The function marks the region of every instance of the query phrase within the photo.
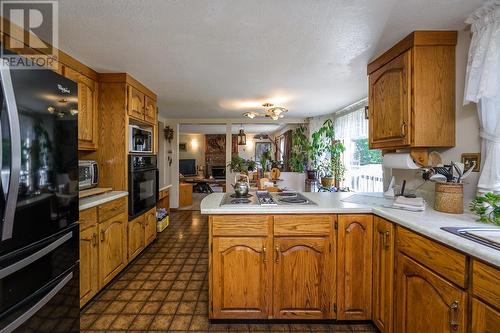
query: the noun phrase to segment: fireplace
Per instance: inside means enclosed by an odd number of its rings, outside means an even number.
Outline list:
[[[211,176],[216,179],[225,179],[226,177],[226,167],[222,165],[223,166],[212,166],[211,169]]]

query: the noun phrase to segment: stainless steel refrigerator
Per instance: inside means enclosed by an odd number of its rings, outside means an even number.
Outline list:
[[[0,333],[17,332],[79,332],[79,279],[78,260],[79,256],[78,201],[78,180],[77,127],[78,91],[77,84],[49,70],[29,70],[13,69],[1,64],[0,68],[1,80],[0,99],[1,105],[1,138],[0,153],[1,175],[0,200]]]

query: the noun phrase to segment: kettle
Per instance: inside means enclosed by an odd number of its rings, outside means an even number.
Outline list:
[[[243,174],[239,174],[235,175],[235,183],[233,186],[232,184],[236,197],[243,197],[247,195],[248,195],[250,188],[249,182],[249,178],[247,175]],[[246,181],[241,179],[242,178],[246,178]]]

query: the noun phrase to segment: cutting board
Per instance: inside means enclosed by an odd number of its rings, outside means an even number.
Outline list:
[[[92,189],[88,189],[79,191],[79,198],[83,198],[87,197],[104,193],[111,191],[112,191],[112,188],[90,188]]]

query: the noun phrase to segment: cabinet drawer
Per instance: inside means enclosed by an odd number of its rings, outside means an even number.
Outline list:
[[[212,236],[267,236],[270,217],[257,215],[256,216],[240,215],[233,215],[229,216],[211,216],[212,228]]]
[[[83,230],[90,226],[95,225],[97,222],[97,209],[98,208],[94,207],[79,212],[79,215],[80,229]]]
[[[335,216],[315,215],[279,215],[274,217],[274,235],[278,236],[293,235],[309,236],[312,235],[329,235]]]
[[[127,197],[124,197],[98,206],[99,222],[102,222],[117,215],[121,213],[126,213],[127,211],[126,201]]]
[[[472,276],[472,291],[475,296],[477,296],[500,310],[500,289],[498,285],[500,277],[500,270],[499,270],[481,262],[475,260],[473,261]]]
[[[403,252],[413,259],[418,261],[439,274],[446,279],[465,289],[466,256],[462,254],[437,243],[408,230],[398,227],[397,232],[397,245],[398,251]]]

